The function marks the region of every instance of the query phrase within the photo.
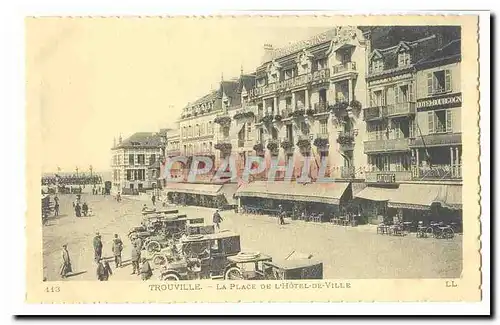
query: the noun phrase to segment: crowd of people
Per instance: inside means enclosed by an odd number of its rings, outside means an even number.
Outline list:
[[[52,176],[43,176],[41,181],[43,186],[54,185],[83,185],[102,184],[102,177],[98,175],[57,175]]]

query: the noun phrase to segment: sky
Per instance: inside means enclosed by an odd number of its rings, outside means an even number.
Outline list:
[[[322,21],[248,18],[79,18],[39,18],[26,20],[26,43],[27,83],[37,86],[28,88],[26,96],[31,96],[40,114],[40,128],[42,172],[55,172],[59,166],[64,172],[73,172],[77,166],[81,172],[87,170],[91,164],[96,171],[109,169],[113,139],[121,135],[125,138],[135,132],[148,131],[153,132],[165,127],[174,127],[182,108],[189,102],[197,99],[216,87],[222,76],[226,79],[239,76],[241,68],[248,73],[253,72],[260,63],[265,43],[270,43],[277,47],[285,46],[292,42],[311,37],[333,27],[331,20]]]

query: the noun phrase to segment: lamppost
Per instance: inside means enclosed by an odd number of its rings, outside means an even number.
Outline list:
[[[79,169],[78,167],[75,168],[76,172],[76,176],[78,177],[78,173]]]

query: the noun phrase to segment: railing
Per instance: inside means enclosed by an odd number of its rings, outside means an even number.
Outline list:
[[[329,134],[327,133],[317,133],[316,136],[316,138],[323,139],[327,139],[329,138]]]
[[[382,114],[382,107],[384,106],[374,106],[372,107],[364,108],[363,111],[364,120],[367,121],[378,119],[383,117]]]
[[[402,115],[415,114],[416,110],[415,109],[415,103],[413,102],[405,102],[403,103],[399,103],[392,105],[387,106],[387,116]]]
[[[433,88],[431,89],[431,93],[428,95],[437,95],[445,93],[450,91],[443,87],[444,88]]]
[[[413,179],[418,180],[434,180],[457,179],[462,179],[462,165],[431,165],[433,166],[425,167],[420,166],[418,167],[414,166],[413,171]]]
[[[321,113],[328,112],[329,109],[328,108],[329,106],[327,101],[322,101],[324,102],[315,103],[313,106],[316,111],[316,113]]]
[[[409,138],[403,138],[399,139],[386,139],[371,141],[364,141],[364,152],[367,153],[373,152],[396,151],[405,151],[409,149]]]
[[[289,88],[294,88],[309,84],[315,82],[327,81],[330,77],[330,68],[327,68],[309,73],[304,74],[285,80],[269,84],[265,86],[261,87],[257,87],[251,90],[248,97],[254,97],[266,95],[274,92],[279,90],[283,90]]]
[[[348,179],[355,178],[355,167],[353,166],[345,167],[347,166],[342,166],[341,169],[341,178]]]
[[[374,171],[372,172],[365,172],[365,182],[372,183],[396,183],[402,181],[407,181],[412,179],[412,171]]]
[[[340,64],[333,66],[332,73],[332,74],[336,74],[348,71],[356,71],[356,63],[354,62],[345,62],[347,63]]]

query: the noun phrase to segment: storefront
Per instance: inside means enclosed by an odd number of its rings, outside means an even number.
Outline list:
[[[257,181],[242,186],[237,190],[235,195],[239,203],[239,207],[245,210],[254,210],[266,214],[273,214],[279,211],[280,204],[287,214],[293,217],[303,213],[308,214],[322,214],[326,222],[335,215],[339,215],[342,209],[352,197],[352,188],[350,183],[311,183],[303,184],[295,182],[273,182]]]
[[[371,223],[380,223],[409,222],[416,223],[420,221],[427,223],[434,221],[438,222],[462,224],[462,208],[461,185],[419,184],[399,184],[399,187],[381,187],[371,186],[367,187],[355,195],[355,197],[359,203],[362,216]]]
[[[192,183],[169,183],[165,189],[169,203],[183,205],[187,205],[200,206],[212,208],[224,208],[228,206],[236,204],[234,197],[237,188],[237,184],[228,183],[226,184],[214,184]]]

